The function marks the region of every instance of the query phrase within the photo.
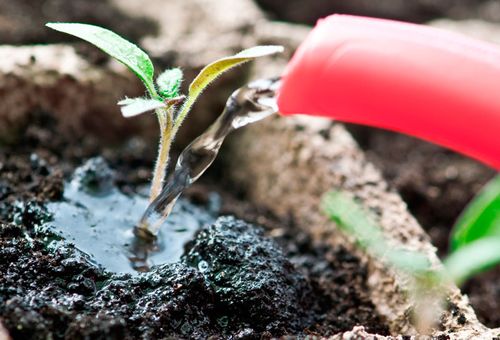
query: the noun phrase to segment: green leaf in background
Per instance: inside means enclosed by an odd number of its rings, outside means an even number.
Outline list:
[[[176,129],[178,128],[190,110],[192,106],[199,96],[208,85],[219,76],[226,71],[236,66],[254,59],[260,57],[275,54],[283,51],[285,49],[281,46],[268,45],[270,46],[257,46],[242,51],[235,55],[219,59],[204,67],[190,85],[189,90],[188,97],[177,116],[175,124]]]
[[[117,103],[121,106],[121,111],[123,116],[127,118],[139,115],[143,113],[167,106],[164,102],[155,99],[143,98],[127,98]]]
[[[152,97],[157,97],[153,82],[154,70],[153,65],[148,55],[138,47],[111,31],[94,25],[75,23],[47,23],[46,26],[55,30],[75,36],[84,40],[94,45],[122,63],[135,73],[139,79],[143,82]]]
[[[396,249],[389,244],[385,239],[382,230],[374,221],[368,212],[363,209],[363,207],[347,194],[337,191],[333,191],[326,194],[322,201],[322,208],[325,214],[338,225],[340,229],[355,239],[359,245],[375,256],[385,258],[388,263],[394,267],[413,274],[421,274],[430,270],[430,263],[428,259],[424,254],[412,251],[401,249]]]
[[[490,181],[465,209],[454,226],[451,237],[451,250],[455,251],[468,244],[476,240],[486,237],[490,237],[494,236],[500,238],[500,175],[498,175]],[[500,253],[500,248],[496,251]]]
[[[164,98],[169,99],[179,96],[180,87],[183,77],[183,71],[179,68],[173,68],[164,71],[156,80],[158,87],[160,95]]]
[[[459,285],[471,276],[488,269],[500,263],[500,237],[487,237],[465,244],[455,251],[444,260],[444,264],[450,277]]]
[[[361,246],[366,247],[372,245],[377,246],[374,248],[382,248],[377,245],[383,242],[382,233],[374,223],[367,215],[363,208],[348,195],[339,191],[332,191],[325,195],[322,202],[322,207],[327,216],[332,220],[345,232],[354,237]]]
[[[500,176],[491,181],[471,204],[463,215],[463,229],[458,229],[464,239],[457,239],[456,250],[443,261],[447,277],[459,285],[471,276],[500,264],[500,239],[499,212]],[[432,278],[434,273],[430,271],[430,263],[424,254],[400,249],[393,249],[389,243],[385,240],[381,229],[362,206],[345,193],[334,191],[325,195],[322,204],[323,211],[345,232],[353,238],[364,248],[373,255],[385,258],[389,265],[399,269],[416,275],[425,274]],[[435,279],[444,280],[443,272],[434,272]],[[437,280],[434,284],[438,284]]]

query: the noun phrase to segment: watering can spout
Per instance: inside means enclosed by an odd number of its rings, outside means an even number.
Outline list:
[[[430,27],[387,20],[343,15],[333,15],[320,21],[300,46],[284,72],[278,98],[279,111],[285,115],[297,113],[329,117],[337,120],[383,128],[411,135],[449,148],[479,160],[500,170],[500,101],[497,96],[500,86],[500,47],[453,33]]]

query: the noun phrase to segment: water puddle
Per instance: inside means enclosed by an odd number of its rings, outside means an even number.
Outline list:
[[[102,158],[91,159],[84,165],[76,170],[72,180],[65,186],[64,201],[48,204],[48,209],[54,219],[43,227],[62,238],[49,240],[52,247],[59,242],[70,241],[94,263],[116,273],[132,273],[148,271],[153,265],[177,262],[184,251],[184,246],[204,224],[214,222],[217,212],[204,209],[179,198],[183,191],[197,180],[214,161],[226,136],[231,132],[249,124],[259,121],[278,111],[275,95],[280,83],[279,79],[265,79],[253,82],[235,91],[230,97],[223,112],[213,124],[187,147],[183,151],[179,157],[173,173],[169,178],[158,197],[148,205],[148,197],[139,195],[127,196],[114,187],[112,173]]]
[[[47,208],[53,219],[41,227],[59,237],[49,240],[49,246],[54,247],[60,242],[71,242],[86,255],[90,262],[103,267],[109,271],[117,273],[134,273],[148,271],[150,267],[159,264],[177,262],[184,251],[184,245],[193,238],[194,233],[205,224],[214,222],[217,214],[216,199],[214,197],[212,207],[204,208],[193,204],[181,198],[174,208],[168,220],[164,222],[155,242],[146,242],[134,236],[133,228],[148,205],[148,197],[140,195],[129,196],[120,192],[112,183],[112,173],[102,158],[93,158],[76,170],[72,180],[65,185],[64,201],[48,203]]]

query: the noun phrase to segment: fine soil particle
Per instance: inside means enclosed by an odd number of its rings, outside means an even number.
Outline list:
[[[388,334],[387,327],[368,298],[366,269],[358,259],[344,249],[314,243],[308,235],[301,232],[288,221],[280,221],[258,212],[258,219],[273,220],[274,228],[262,228],[231,217],[220,218],[215,224],[204,227],[186,247],[185,254],[177,263],[156,266],[151,272],[137,276],[113,274],[93,265],[80,251],[70,244],[48,247],[46,239],[51,236],[38,226],[50,218],[44,203],[61,199],[65,182],[75,167],[88,158],[101,154],[116,171],[115,183],[125,192],[131,193],[148,179],[151,159],[143,155],[154,155],[154,147],[150,150],[139,141],[130,142],[120,149],[102,149],[96,140],[76,135],[74,140],[65,140],[62,134],[54,133],[54,123],[47,114],[33,115],[32,123],[17,146],[0,146],[0,319],[14,339],[124,339],[179,337],[204,338],[211,336],[226,338],[266,338],[283,335],[332,334],[363,324],[372,333]],[[233,206],[238,207],[240,203],[233,199]],[[253,214],[246,213],[250,220]]]
[[[382,169],[385,179],[399,191],[411,211],[431,237],[432,243],[437,246],[439,255],[443,258],[448,252],[448,244],[451,228],[460,214],[468,203],[487,182],[495,175],[495,171],[475,161],[446,149],[412,138],[390,132],[377,130],[358,126],[351,126],[350,129],[366,152],[369,159]],[[472,305],[477,313],[479,320],[489,327],[500,327],[500,318],[498,301],[500,301],[500,288],[498,284],[500,277],[500,268],[490,272],[479,275],[467,282],[462,288],[463,293],[468,295]]]

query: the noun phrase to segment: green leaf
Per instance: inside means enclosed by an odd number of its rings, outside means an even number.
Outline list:
[[[454,227],[451,237],[451,248],[454,251],[474,241],[485,237],[489,237],[493,236],[500,237],[500,175],[498,175],[488,183],[466,208],[459,218]]]
[[[154,99],[144,98],[127,98],[117,103],[121,106],[122,115],[127,118],[131,117],[166,106],[164,102]]]
[[[281,46],[268,45],[270,46],[257,46],[242,51],[235,55],[223,58],[211,63],[201,70],[197,77],[192,82],[189,87],[188,97],[184,104],[181,108],[175,123],[175,128],[178,128],[190,110],[192,106],[204,89],[214,80],[223,73],[236,66],[259,57],[270,55],[281,52],[285,49]]]
[[[157,79],[157,83],[160,95],[164,98],[169,99],[179,96],[180,87],[183,77],[183,71],[179,68],[173,68],[164,71]]]
[[[322,205],[323,210],[327,216],[337,224],[340,229],[352,236],[363,246],[376,245],[381,242],[383,242],[381,231],[367,215],[363,209],[349,196],[339,191],[331,191],[323,198]]]
[[[500,237],[487,237],[473,241],[462,246],[446,258],[444,264],[451,279],[459,285],[471,276],[488,269],[496,265],[500,264]]]
[[[428,257],[421,253],[413,251],[400,249],[394,249],[388,244],[384,241],[385,253],[385,257],[390,265],[403,271],[410,273],[419,275],[423,273],[428,273],[431,268],[431,264]]]
[[[369,213],[353,199],[344,193],[337,191],[332,191],[325,195],[322,201],[322,209],[327,216],[337,224],[339,228],[356,240],[359,245],[375,256],[384,258],[390,265],[401,270],[415,274],[422,274],[430,269],[430,263],[428,259],[424,254],[402,249],[396,249],[385,240],[382,230],[374,221]]]
[[[111,31],[98,26],[76,23],[47,23],[46,26],[55,30],[75,36],[84,40],[94,45],[122,63],[135,73],[138,78],[143,82],[150,93],[152,97],[156,97],[156,92],[153,81],[154,71],[153,65],[148,55],[138,47]]]

